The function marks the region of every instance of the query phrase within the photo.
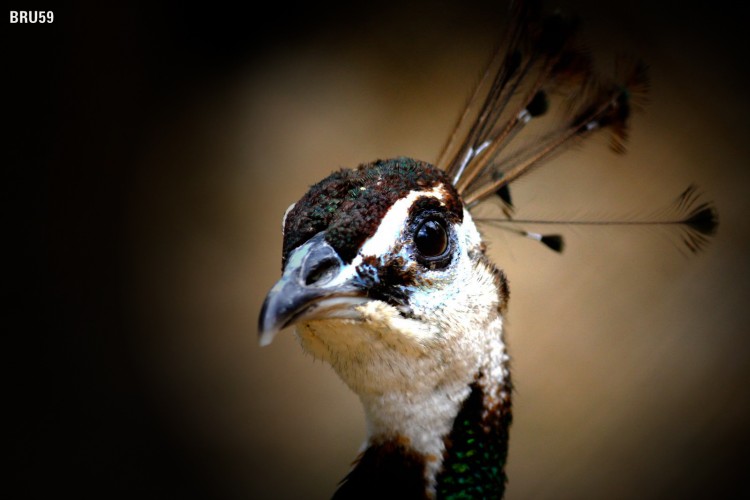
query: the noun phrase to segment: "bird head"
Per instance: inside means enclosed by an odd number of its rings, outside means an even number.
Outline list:
[[[306,351],[330,364],[359,396],[396,390],[411,391],[417,386],[442,383],[451,378],[450,370],[474,370],[486,346],[480,345],[481,332],[487,331],[490,322],[497,321],[508,297],[504,278],[484,256],[484,245],[468,211],[444,172],[426,163],[400,157],[337,172],[312,187],[284,216],[283,275],[266,298],[260,319],[261,344],[268,344],[280,329],[296,324],[299,340]],[[413,377],[429,375],[419,371],[420,365],[432,371],[426,380]]]
[[[497,52],[436,162],[441,168],[405,157],[379,161],[334,173],[314,186],[285,213],[283,224],[282,276],[268,294],[262,308],[259,325],[261,345],[269,344],[280,329],[294,325],[303,350],[328,363],[362,400],[367,424],[367,443],[357,463],[335,494],[335,498],[500,498],[504,491],[512,388],[502,326],[508,299],[507,280],[485,255],[485,247],[469,210],[499,195],[505,216],[481,221],[539,242],[559,253],[563,247],[561,235],[525,231],[516,224],[565,222],[514,219],[509,186],[559,153],[602,131],[609,133],[611,149],[622,154],[632,112],[642,106],[649,83],[645,63],[622,64],[612,81],[595,76],[590,56],[576,38],[577,21],[562,15],[542,16],[534,2],[513,2],[506,48]],[[715,232],[717,219],[712,204],[701,202],[693,187],[686,190],[675,203],[675,218],[636,221],[571,221],[580,225],[657,225],[674,228],[689,251],[698,251]],[[546,114],[552,118],[538,127],[525,125]]]

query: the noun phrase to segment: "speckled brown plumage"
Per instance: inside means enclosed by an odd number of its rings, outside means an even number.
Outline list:
[[[405,499],[414,500],[427,499],[426,482],[424,474],[426,457],[412,450],[409,446],[408,440],[396,437],[390,440],[370,446],[357,460],[354,468],[343,481],[333,496],[333,500],[358,499]]]
[[[282,261],[284,265],[290,252],[321,231],[326,231],[326,240],[338,253],[345,262],[351,262],[363,242],[374,233],[388,209],[398,200],[413,190],[428,190],[442,182],[448,195],[446,202],[449,211],[460,215],[462,204],[458,195],[443,171],[425,162],[403,157],[361,164],[357,169],[342,169],[314,185],[289,213],[285,222]]]

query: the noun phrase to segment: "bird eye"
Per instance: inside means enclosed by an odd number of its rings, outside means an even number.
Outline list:
[[[418,251],[423,257],[430,258],[438,257],[444,254],[448,246],[448,237],[446,229],[439,220],[429,219],[420,224],[415,233],[414,242]]]

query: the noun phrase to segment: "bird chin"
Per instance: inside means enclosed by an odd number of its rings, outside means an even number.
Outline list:
[[[338,308],[325,314],[314,314],[296,322],[296,335],[304,351],[319,359],[329,362],[336,369],[336,364],[355,357],[362,362],[374,356],[377,357],[384,352],[394,353],[399,352],[406,356],[423,355],[427,347],[435,337],[435,332],[425,328],[422,322],[404,316],[400,308],[376,299],[370,299],[348,308]]]
[[[337,320],[362,320],[362,315],[359,307],[373,300],[364,296],[335,295],[320,299],[312,303],[289,321],[286,326],[314,321]]]
[[[332,356],[343,348],[345,350],[351,350],[352,344],[357,343],[360,337],[358,333],[363,326],[364,317],[356,312],[344,313],[340,311],[336,315],[298,321],[296,325],[295,334],[303,350],[317,359],[333,364]]]
[[[296,326],[296,332],[305,348],[305,343],[302,332],[309,332],[310,336],[314,337],[313,331],[317,329],[313,325],[324,325],[331,322],[337,323],[341,322],[348,323],[362,321],[363,317],[359,309],[362,305],[372,301],[372,299],[362,296],[335,295],[316,300],[300,311],[287,322],[283,327]],[[321,342],[317,338],[314,343]]]

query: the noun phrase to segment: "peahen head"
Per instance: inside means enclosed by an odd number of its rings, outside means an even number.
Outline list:
[[[267,296],[260,319],[261,343],[269,343],[278,330],[294,324],[304,350],[328,363],[361,399],[366,414],[368,434],[365,453],[337,493],[359,495],[365,492],[400,496],[411,487],[410,498],[429,497],[473,482],[498,495],[504,486],[503,464],[507,448],[507,426],[510,421],[510,385],[507,356],[502,336],[503,315],[509,295],[505,276],[486,258],[482,238],[455,188],[442,170],[408,158],[395,158],[337,172],[317,184],[286,212],[284,221],[283,275]]]
[[[405,157],[381,161],[334,173],[314,186],[284,214],[283,275],[265,299],[259,325],[261,344],[268,344],[280,329],[293,325],[304,350],[330,364],[362,401],[367,421],[367,441],[362,454],[335,494],[336,498],[498,498],[503,495],[511,409],[509,362],[503,338],[503,319],[509,298],[506,276],[489,261],[470,210],[485,202],[500,213],[481,222],[537,241],[558,252],[564,248],[560,234],[541,234],[520,228],[525,224],[570,224],[597,226],[659,226],[672,232],[690,252],[698,252],[715,233],[718,220],[712,203],[702,201],[695,187],[687,188],[670,208],[650,218],[593,221],[523,220],[515,218],[508,185],[591,137],[606,134],[612,150],[623,154],[633,112],[642,108],[648,86],[647,66],[638,60],[621,63],[612,79],[595,76],[589,52],[576,39],[578,21],[557,14],[542,16],[534,2],[512,2],[506,44],[494,57],[434,166]]]

